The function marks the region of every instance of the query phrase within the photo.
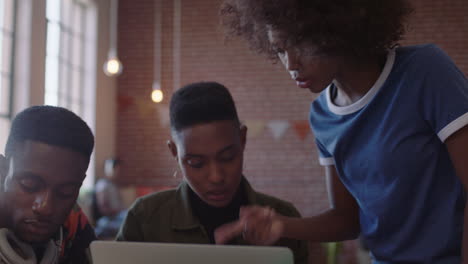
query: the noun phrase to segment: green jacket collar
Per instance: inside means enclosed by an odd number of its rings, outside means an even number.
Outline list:
[[[185,180],[183,180],[176,190],[176,203],[172,210],[172,228],[179,230],[186,230],[193,229],[202,227],[199,221],[193,214],[190,202],[189,193],[189,186]],[[256,194],[252,187],[244,176],[243,176],[240,184],[240,188],[244,188],[245,192],[247,196],[247,203],[252,204],[256,203]]]

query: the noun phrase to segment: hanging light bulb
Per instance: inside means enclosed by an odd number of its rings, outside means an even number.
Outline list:
[[[162,102],[163,98],[164,98],[163,93],[159,84],[159,82],[154,82],[153,85],[153,89],[151,94],[151,98],[153,102],[158,103]]]
[[[161,90],[153,90],[151,95],[153,102],[158,103],[160,103],[163,99],[163,94]]]
[[[158,103],[162,102],[163,98],[164,98],[160,83],[161,77],[161,62],[162,58],[161,54],[162,42],[161,43],[162,35],[161,12],[162,0],[154,0],[155,7],[154,16],[155,25],[154,23],[154,51],[153,60],[154,64],[153,73],[153,80],[151,98],[154,103]]]
[[[117,22],[118,10],[118,0],[110,0],[110,19],[109,30],[110,34],[109,39],[109,47],[108,58],[104,65],[103,69],[105,74],[110,77],[116,76],[122,73],[123,68],[122,64],[118,58],[117,53],[117,26],[118,20]]]
[[[122,64],[118,58],[116,57],[109,57],[105,64],[104,65],[104,73],[108,76],[110,77],[119,75],[120,74],[121,74],[123,68]]]

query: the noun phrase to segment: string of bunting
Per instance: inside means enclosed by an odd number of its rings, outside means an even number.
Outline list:
[[[249,119],[242,122],[247,126],[248,130],[247,134],[250,139],[253,139],[263,135],[267,129],[275,140],[281,140],[288,130],[290,128],[292,128],[299,139],[303,141],[311,134],[309,123],[307,120],[270,120],[268,121],[262,120]],[[169,127],[169,110],[167,105],[160,104],[156,106],[155,104],[148,100],[140,99],[136,99],[130,96],[124,95],[118,95],[117,101],[118,103],[118,111],[123,112],[130,108],[134,107],[136,108],[136,112],[140,118],[145,118],[158,117],[163,126]]]
[[[280,140],[285,135],[289,128],[292,128],[299,139],[303,141],[311,134],[310,128],[309,124],[307,120],[272,120],[268,121],[262,120],[246,120],[242,122],[247,126],[248,130],[247,134],[249,138],[253,139],[258,137],[264,134],[266,129],[270,132],[272,137],[276,140]]]

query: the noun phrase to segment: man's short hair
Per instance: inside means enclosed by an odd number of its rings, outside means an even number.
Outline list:
[[[16,115],[12,122],[10,132],[5,149],[5,156],[8,158],[12,156],[17,145],[29,140],[65,148],[83,154],[89,161],[94,145],[94,137],[92,132],[88,125],[78,116],[65,108],[52,106],[34,106],[26,109]]]
[[[179,131],[183,129],[194,125],[208,123],[216,121],[232,120],[240,124],[237,113],[234,101],[231,95],[226,87],[216,82],[197,82],[185,86],[176,91],[171,98],[170,107],[170,117],[171,129],[174,131]]]

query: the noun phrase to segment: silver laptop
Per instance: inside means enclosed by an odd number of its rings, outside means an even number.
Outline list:
[[[292,252],[289,248],[281,247],[245,246],[209,245],[189,244],[159,243],[126,242],[106,241],[93,241],[90,247],[93,264],[196,264],[293,264],[293,256]]]

